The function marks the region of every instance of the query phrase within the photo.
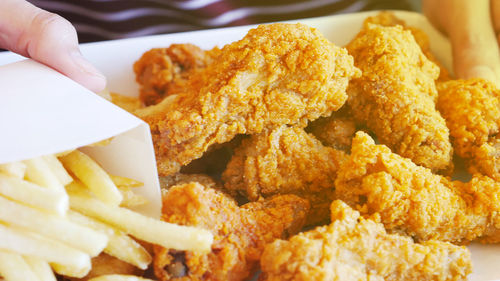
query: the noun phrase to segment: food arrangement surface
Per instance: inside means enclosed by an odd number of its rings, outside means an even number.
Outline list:
[[[192,43],[180,42],[147,50],[131,66],[139,87],[137,97],[106,93],[107,99],[150,124],[161,187],[162,211],[160,220],[147,217],[130,209],[149,202],[133,191],[142,182],[108,173],[94,160],[79,149],[19,162],[0,165],[0,231],[12,240],[0,240],[0,275],[6,280],[214,280],[467,280],[476,269],[467,245],[472,242],[494,244],[500,241],[500,165],[497,135],[500,124],[500,91],[491,83],[482,79],[455,80],[433,53],[426,33],[386,11],[364,19],[360,29],[345,46],[333,44],[317,29],[298,23],[271,23],[252,28],[240,40],[207,50]],[[463,165],[471,177],[466,181],[453,180]],[[13,212],[24,215],[13,220]]]

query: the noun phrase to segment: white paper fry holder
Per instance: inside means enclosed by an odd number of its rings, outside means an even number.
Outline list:
[[[133,190],[147,198],[149,203],[135,210],[158,219],[161,209],[161,198],[153,146],[148,125],[141,120],[109,102],[56,71],[32,60],[25,60],[0,67],[0,163],[5,163],[33,158],[38,156],[56,153],[88,145],[112,137],[112,141],[107,146],[85,147],[85,152],[89,154],[111,174],[132,178],[143,182],[144,186]]]

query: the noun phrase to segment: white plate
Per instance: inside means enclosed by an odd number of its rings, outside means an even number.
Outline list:
[[[239,27],[171,34],[85,44],[81,46],[83,54],[108,77],[108,88],[112,91],[132,96],[138,95],[138,89],[132,69],[133,63],[146,51],[154,47],[165,47],[173,43],[192,43],[206,49],[223,45],[242,38],[252,26]],[[359,30],[364,19],[368,16],[376,14],[376,12],[364,12],[366,13],[349,14],[291,21],[289,22],[300,22],[317,28],[329,39],[336,44],[343,46],[353,38]],[[469,280],[473,281],[500,280],[500,252],[500,245],[489,245],[473,244],[469,246],[472,254],[474,273],[469,276]],[[416,13],[398,11],[394,13],[400,18],[406,21],[409,25],[419,27],[429,35],[431,47],[437,58],[450,70],[451,64],[451,48],[448,40],[430,25],[423,15]],[[9,53],[0,53],[0,65],[21,59],[20,57]]]

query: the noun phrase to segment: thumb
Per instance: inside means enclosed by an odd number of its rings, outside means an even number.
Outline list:
[[[75,29],[67,20],[55,14],[50,13],[38,8],[23,0],[0,0],[0,46],[24,56],[29,57],[53,68],[91,90],[97,92],[103,90],[106,84],[106,79],[99,71],[83,58],[78,47],[78,41]]]
[[[457,5],[454,5],[449,21],[448,32],[453,49],[454,72],[457,77],[467,79],[467,78],[480,77],[491,81],[498,85],[500,81],[500,59],[499,48],[491,21],[489,1],[483,0],[477,1],[462,0],[456,1]]]

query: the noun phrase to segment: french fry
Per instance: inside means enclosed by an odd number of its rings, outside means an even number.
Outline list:
[[[68,199],[68,195],[64,192],[59,191],[46,188],[37,185],[26,181],[22,179],[0,174],[0,195],[22,203],[27,205],[46,210],[64,216],[69,207]]]
[[[41,260],[41,259],[30,256],[25,256],[23,257],[25,261],[30,267],[32,271],[33,271],[40,281],[56,281],[56,278],[49,264],[45,261]]]
[[[153,280],[136,276],[128,275],[110,274],[112,275],[103,275],[89,279],[88,281],[153,281]]]
[[[113,175],[110,175],[111,178],[114,183],[118,188],[129,187],[139,187],[144,185],[142,182],[132,179],[125,177]]]
[[[0,249],[18,253],[27,256],[33,256],[51,263],[55,263],[81,271],[86,268],[90,269],[90,256],[83,252],[72,248],[66,245],[39,235],[0,224]],[[22,280],[30,280],[28,279],[19,279]]]
[[[135,194],[130,187],[123,187],[119,188],[119,189],[122,194],[123,200],[120,206],[129,208],[144,205],[148,203],[148,200],[144,197],[140,195]]]
[[[38,233],[47,237],[61,242],[76,249],[80,250],[88,254],[92,257],[97,256],[106,246],[108,241],[107,236],[90,228],[82,226],[59,216],[49,214],[40,210],[34,209],[29,207],[9,200],[0,196],[0,220],[19,227],[26,230]]]
[[[206,252],[210,251],[213,240],[213,235],[207,230],[194,227],[175,225],[148,217],[142,215],[125,208],[111,206],[91,197],[84,189],[69,185],[67,189],[70,196],[70,207],[86,215],[100,220],[110,224],[139,239],[168,248],[183,250]]]
[[[20,254],[14,253],[2,250],[0,250],[0,275],[7,281],[31,280],[36,281],[41,281],[26,262]]]
[[[51,154],[52,155],[47,155],[43,156],[43,158],[50,168],[54,175],[58,178],[60,183],[64,186],[65,186],[73,181],[73,179],[66,170],[62,164],[58,159],[56,156]]]
[[[71,210],[68,213],[68,219],[74,222],[101,232],[107,235],[109,239],[108,244],[104,250],[105,253],[109,255],[131,264],[141,269],[145,270],[152,261],[152,258],[148,252],[138,243],[124,232],[92,218],[86,216]]]
[[[123,198],[120,192],[107,173],[91,158],[82,152],[76,150],[68,154],[59,158],[65,167],[65,168],[69,170],[85,184],[92,192],[99,199],[106,203],[117,207],[121,202]]]
[[[25,177],[27,180],[40,186],[49,188],[54,190],[64,192],[64,185],[60,182],[58,178],[52,171],[50,167],[43,157],[35,158],[23,161],[26,165],[26,172]]]
[[[0,164],[0,174],[3,173],[3,174],[23,179],[25,174],[26,169],[26,165],[22,162],[10,162],[12,163]]]
[[[91,268],[91,264],[86,265],[82,267],[55,263],[50,263],[50,264],[54,271],[60,275],[63,275],[76,278],[82,278],[84,277],[90,272]]]

